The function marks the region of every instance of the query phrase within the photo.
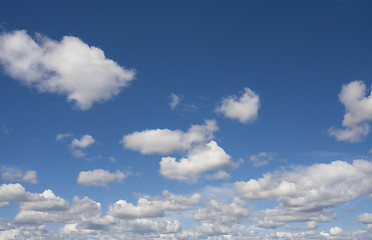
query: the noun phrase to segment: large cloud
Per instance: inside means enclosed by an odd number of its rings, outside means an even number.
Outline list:
[[[150,154],[154,153],[163,154],[168,154],[175,151],[182,151],[190,149],[194,144],[201,143],[213,138],[213,133],[218,130],[217,122],[213,120],[206,120],[204,125],[192,125],[187,132],[183,132],[180,130],[158,129],[141,131],[142,132],[136,132],[123,136],[122,141],[121,141],[126,148],[139,151],[143,154]]]
[[[237,119],[242,123],[246,123],[254,121],[257,117],[260,106],[260,100],[258,95],[248,88],[244,88],[244,92],[240,98],[234,95],[223,99],[221,105],[216,108],[216,112],[220,112],[221,113],[228,118]]]
[[[133,70],[127,70],[121,67],[114,61],[106,58],[103,51],[96,47],[91,47],[78,38],[71,36],[66,36],[59,42],[52,40],[40,35],[35,39],[29,36],[24,30],[0,34],[0,62],[4,67],[5,71],[13,78],[17,79],[26,85],[37,89],[41,92],[48,92],[67,95],[67,101],[73,101],[80,110],[86,110],[92,107],[93,103],[105,101],[119,94],[122,89],[133,79],[135,74]]]
[[[80,172],[77,181],[80,184],[86,186],[107,186],[109,182],[123,182],[123,180],[129,175],[118,170],[116,172],[112,173],[110,171],[101,169],[94,169],[96,170],[82,171]]]
[[[188,154],[187,158],[182,158],[178,161],[172,157],[163,157],[160,163],[160,171],[161,175],[167,178],[180,180],[192,183],[196,182],[198,178],[205,174],[206,172],[211,171],[225,169],[230,168],[235,164],[231,161],[231,157],[220,147],[219,147],[215,141],[210,141],[209,143],[195,147]]]
[[[352,200],[362,195],[369,195],[372,191],[372,162],[364,160],[354,160],[352,164],[342,161],[335,161],[329,164],[317,164],[307,167],[297,168],[292,171],[282,172],[278,172],[274,174],[268,173],[258,180],[252,179],[246,182],[240,181],[235,183],[235,189],[238,195],[247,199],[263,199],[276,198],[279,202],[279,206],[274,209],[269,209],[255,213],[256,221],[261,227],[273,227],[280,226],[287,222],[306,221],[331,221],[335,216],[332,209],[335,205]]]
[[[342,129],[337,128],[333,127],[329,129],[329,135],[336,137],[336,139],[340,141],[357,142],[361,141],[369,132],[369,124],[368,122],[372,120],[372,95],[366,96],[366,85],[361,81],[354,81],[342,86],[342,90],[339,95],[340,102],[344,104],[345,108],[345,112],[344,118],[342,124],[344,128]]]

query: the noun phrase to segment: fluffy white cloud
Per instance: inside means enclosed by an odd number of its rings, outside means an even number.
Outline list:
[[[260,227],[273,227],[280,226],[287,222],[304,221],[329,221],[335,217],[331,208],[336,205],[356,198],[364,194],[369,195],[372,191],[372,187],[370,183],[372,180],[372,162],[363,160],[354,160],[352,164],[342,161],[335,161],[329,164],[317,164],[307,167],[297,168],[292,171],[284,172],[268,173],[258,180],[252,179],[247,182],[240,181],[235,183],[235,189],[238,195],[244,198],[251,199],[261,199],[276,198],[279,202],[279,207],[274,209],[269,209],[260,212],[256,212],[256,221]]]
[[[24,172],[17,170],[9,169],[5,171],[4,171],[1,173],[2,177],[3,180],[10,181],[17,181],[28,182],[33,184],[37,184],[38,183],[37,176],[37,172],[33,170],[31,170]]]
[[[74,101],[77,107],[82,110],[86,110],[92,107],[93,103],[105,101],[119,94],[124,87],[134,78],[135,72],[132,70],[127,70],[121,67],[114,61],[106,58],[103,51],[96,47],[90,47],[78,38],[70,36],[64,36],[61,42],[54,41],[43,36],[39,35],[34,39],[27,34],[26,31],[5,32],[0,35],[0,62],[4,67],[5,71],[13,78],[17,79],[26,85],[33,87],[42,92],[48,92],[67,95],[67,101]]]
[[[201,143],[213,138],[213,133],[218,130],[217,122],[213,120],[206,120],[204,125],[192,125],[187,132],[183,132],[180,130],[158,129],[151,130],[147,130],[140,132],[136,132],[123,136],[121,143],[123,143],[124,147],[129,149],[136,150],[144,154],[151,154],[155,153],[162,154],[168,154],[175,151],[182,151],[190,149],[194,144]]]
[[[259,167],[267,165],[269,162],[269,161],[273,160],[274,156],[273,154],[265,153],[267,152],[262,152],[260,153],[255,155],[251,155],[249,158],[249,160],[253,165],[255,167]]]
[[[199,203],[201,197],[199,194],[195,194],[190,197],[186,197],[178,195],[172,194],[167,191],[163,191],[163,198],[157,197],[150,197],[148,196],[140,197],[137,202],[137,206],[134,205],[124,200],[120,200],[110,206],[109,211],[109,215],[119,218],[128,219],[139,218],[143,218],[160,217],[164,216],[166,210],[186,210],[191,208],[195,204]]]
[[[86,148],[95,143],[95,139],[90,135],[83,135],[80,139],[74,138],[71,143],[71,147],[76,148],[74,147],[82,148]]]
[[[237,96],[233,95],[223,99],[221,105],[216,108],[216,112],[222,113],[226,117],[234,119],[238,119],[242,123],[246,123],[254,121],[257,117],[260,106],[260,100],[258,95],[248,88],[244,88],[244,92],[242,96],[238,98]]]
[[[345,112],[344,118],[342,124],[344,128],[340,129],[333,127],[329,129],[329,135],[336,137],[337,140],[341,141],[358,142],[362,140],[369,132],[369,124],[368,122],[372,120],[372,95],[366,96],[366,85],[361,81],[354,81],[342,86],[343,87],[339,95],[340,102],[344,104],[345,108]]]
[[[232,167],[233,163],[230,156],[220,147],[219,147],[215,141],[210,141],[209,143],[195,147],[188,154],[187,158],[182,158],[178,161],[172,157],[163,157],[160,163],[160,171],[161,175],[167,178],[180,180],[192,183],[196,182],[198,179],[200,177],[208,171],[224,169]]]
[[[169,105],[171,109],[177,108],[176,107],[179,103],[181,100],[181,98],[175,94],[173,92],[170,96],[170,100],[171,100],[169,104]]]
[[[129,175],[118,170],[116,172],[112,173],[110,171],[101,169],[94,169],[96,170],[82,171],[80,172],[77,181],[80,184],[86,186],[107,186],[109,182],[123,182],[123,180]]]

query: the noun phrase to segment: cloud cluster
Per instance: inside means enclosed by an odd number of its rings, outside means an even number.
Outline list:
[[[262,152],[260,153],[255,155],[251,155],[249,158],[249,160],[255,168],[256,167],[261,167],[267,165],[269,162],[270,161],[274,159],[274,156],[275,155],[264,152]]]
[[[339,95],[339,99],[345,107],[345,113],[344,118],[342,124],[344,128],[342,129],[337,128],[333,127],[328,130],[329,134],[334,137],[339,141],[358,142],[362,141],[364,137],[368,136],[370,125],[369,127],[369,123],[372,119],[372,95],[366,96],[366,85],[361,81],[354,81],[342,86],[342,89]]]
[[[354,160],[352,164],[342,161],[335,161],[329,164],[317,164],[307,167],[297,168],[292,171],[278,173],[266,173],[263,177],[256,180],[252,179],[246,182],[240,181],[235,183],[235,189],[238,195],[246,199],[262,199],[277,198],[280,207],[273,209],[255,212],[255,219],[258,225],[262,227],[275,227],[280,226],[288,222],[305,221],[314,221],[318,222],[329,221],[333,219],[335,215],[332,209],[335,205],[354,199],[362,195],[368,195],[372,193],[372,187],[370,183],[372,180],[372,162],[364,160]]]
[[[125,69],[112,60],[106,58],[103,51],[96,47],[89,46],[78,38],[71,36],[64,36],[60,43],[38,34],[35,40],[23,30],[20,31],[5,32],[0,35],[0,62],[3,66],[7,74],[28,86],[35,88],[41,92],[48,92],[66,95],[68,101],[73,101],[78,108],[82,110],[86,110],[92,107],[95,102],[103,102],[119,94],[123,88],[127,86],[130,81],[134,79],[135,71]]]
[[[77,183],[86,186],[102,186],[107,187],[109,182],[123,182],[124,179],[128,177],[128,173],[125,173],[118,170],[116,172],[112,173],[110,171],[101,169],[94,169],[96,170],[82,171],[80,172],[78,176]]]
[[[226,117],[234,119],[238,119],[242,123],[246,123],[254,121],[257,117],[260,106],[260,100],[258,95],[249,88],[244,88],[244,92],[241,97],[238,98],[237,96],[233,95],[223,99],[221,105],[216,108],[216,112],[222,113]]]
[[[121,143],[126,148],[138,151],[144,154],[168,154],[177,151],[184,151],[190,149],[193,145],[205,142],[205,141],[214,138],[213,133],[218,130],[217,122],[213,120],[206,120],[204,125],[192,125],[186,133],[180,130],[160,129],[148,130],[137,132],[123,136]]]
[[[185,197],[180,195],[176,195],[171,193],[167,191],[163,191],[163,198],[157,198],[146,196],[139,198],[136,206],[124,200],[120,200],[110,206],[108,214],[116,217],[125,219],[144,218],[163,217],[166,211],[185,210],[191,209],[193,205],[199,203],[201,197],[199,194],[195,194],[190,197]]]

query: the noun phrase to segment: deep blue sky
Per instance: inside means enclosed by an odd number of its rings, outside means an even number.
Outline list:
[[[136,70],[135,79],[117,95],[108,100],[93,103],[91,108],[82,110],[66,100],[66,93],[42,92],[36,88],[26,85],[9,74],[3,61],[1,65],[0,86],[0,168],[3,184],[21,183],[28,193],[41,193],[46,189],[51,189],[55,195],[65,199],[71,204],[74,196],[87,197],[102,204],[102,216],[110,215],[108,208],[120,199],[136,204],[139,195],[160,196],[163,190],[187,196],[196,193],[203,195],[203,200],[191,210],[178,216],[167,210],[165,217],[151,219],[156,222],[166,219],[179,220],[186,230],[203,232],[196,227],[204,222],[191,217],[194,210],[208,206],[207,188],[231,188],[239,181],[262,178],[264,173],[272,173],[278,182],[286,180],[285,173],[307,172],[298,169],[341,160],[350,165],[354,159],[363,159],[370,164],[371,136],[367,133],[360,141],[338,140],[329,134],[330,127],[341,128],[346,109],[338,96],[343,86],[357,80],[362,80],[366,86],[368,98],[372,81],[372,24],[372,1],[323,0],[313,1],[127,1],[0,1],[0,30],[3,36],[22,29],[34,40],[40,34],[58,42],[65,36],[73,36],[90,46],[95,46],[103,51],[106,58],[111,59],[123,68]],[[240,166],[227,170],[231,178],[208,181],[203,174],[198,181],[191,183],[169,178],[160,173],[159,163],[163,157],[186,158],[192,149],[163,153],[143,154],[120,143],[123,136],[149,129],[163,129],[187,131],[193,125],[203,125],[207,119],[215,120],[219,128],[211,139],[204,139],[203,144],[213,139]],[[326,231],[331,239],[330,228],[337,226],[343,229],[343,237],[357,239],[357,231],[366,227],[369,222],[357,223],[356,216],[370,212],[370,190],[358,190],[357,196],[322,207],[335,210],[337,217],[323,222],[317,221],[316,233]],[[257,200],[234,193],[226,193],[227,202],[231,203],[233,197],[241,197],[249,207],[250,215],[237,223],[262,235],[285,231],[298,232],[303,230],[285,229],[286,224],[302,228],[309,219],[287,222],[273,229],[260,226],[256,212],[284,204],[279,195]],[[249,88],[259,97],[260,105],[256,119],[244,124],[216,111],[224,98],[234,95],[238,98],[244,94],[244,88]],[[112,173],[118,170],[131,173],[122,183],[109,182],[107,186],[86,186],[77,183],[79,172],[103,168]],[[25,201],[17,199],[7,207],[0,208],[0,220],[11,223],[9,229],[21,229],[14,219],[21,210],[17,206]],[[96,141],[84,150],[86,157],[73,156],[72,139],[79,139],[84,135],[91,135]],[[37,185],[20,179],[9,180],[3,175],[8,172],[23,174],[30,170],[37,171]],[[261,153],[269,154],[270,159],[267,165],[256,167],[248,159]],[[172,110],[169,105],[172,92],[181,98],[179,104]],[[72,224],[75,220],[49,225],[47,229],[52,232],[65,224]],[[60,141],[56,141],[56,135],[63,133],[72,134]],[[147,235],[128,230],[136,239]],[[357,123],[368,125],[372,117],[367,117]],[[349,205],[358,211],[346,211],[344,207]],[[333,185],[325,180],[323,188]],[[321,191],[315,187],[303,191]],[[205,235],[197,235],[196,239],[206,239]],[[229,233],[237,240],[238,233]],[[94,230],[106,237],[104,231]],[[328,236],[316,235],[319,240]],[[339,172],[341,179],[349,179]],[[215,200],[224,202],[219,195]],[[111,162],[109,157],[114,157],[117,161]]]

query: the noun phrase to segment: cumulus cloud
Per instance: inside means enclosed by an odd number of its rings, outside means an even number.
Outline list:
[[[179,104],[182,99],[178,96],[176,94],[172,93],[170,96],[170,100],[171,100],[169,104],[169,105],[171,109],[175,109],[178,104]]]
[[[213,138],[213,133],[218,130],[217,122],[213,120],[206,120],[204,125],[193,125],[185,132],[178,130],[161,129],[147,130],[140,132],[136,132],[123,136],[121,143],[126,148],[138,151],[144,154],[151,154],[155,153],[160,154],[168,154],[175,151],[184,151],[190,149],[193,145],[201,143]]]
[[[163,157],[160,163],[160,171],[161,175],[167,178],[174,179],[191,183],[195,183],[198,179],[200,177],[209,171],[231,168],[234,164],[231,160],[231,158],[222,148],[218,146],[216,142],[212,140],[208,144],[198,146],[194,148],[188,153],[187,158],[182,158],[178,161],[172,157]]]
[[[372,180],[372,162],[364,160],[354,160],[352,164],[342,161],[335,161],[329,164],[315,164],[308,167],[296,168],[292,171],[277,172],[273,174],[267,172],[263,177],[256,180],[252,179],[246,182],[240,181],[235,183],[235,189],[238,195],[247,199],[263,199],[276,198],[279,203],[279,207],[275,209],[270,209],[256,213],[256,219],[259,225],[270,227],[280,226],[287,222],[300,221],[329,221],[335,217],[332,208],[336,205],[356,198],[362,195],[369,195],[372,191],[372,187],[370,183]]]
[[[74,147],[81,148],[86,148],[90,146],[95,143],[95,139],[90,135],[83,135],[80,139],[74,138],[71,143],[71,147],[76,148]]]
[[[96,170],[82,171],[80,172],[77,181],[80,184],[86,186],[102,186],[107,187],[109,182],[123,182],[124,179],[129,175],[118,170],[116,172],[112,173],[110,171],[101,169],[94,169]]]
[[[260,106],[260,100],[258,95],[248,88],[244,88],[244,92],[241,97],[238,98],[237,96],[233,95],[223,99],[221,105],[216,108],[216,112],[222,113],[226,117],[234,119],[238,119],[242,123],[246,123],[254,121],[257,117]]]
[[[6,169],[8,170],[2,171],[1,175],[3,180],[10,181],[15,182],[13,181],[28,182],[33,184],[37,184],[38,182],[37,176],[37,172],[33,170],[30,170],[25,172],[18,170],[10,169]]]
[[[134,79],[135,71],[125,69],[112,60],[105,57],[104,53],[101,49],[88,45],[78,38],[71,36],[64,36],[60,42],[45,37],[39,34],[35,40],[23,30],[11,32],[5,32],[0,35],[0,62],[3,66],[6,73],[13,78],[18,80],[27,86],[35,88],[41,92],[48,92],[66,95],[68,101],[73,101],[78,108],[82,110],[86,110],[92,107],[95,102],[103,102],[119,94],[123,88],[127,86],[130,81]]]
[[[157,197],[144,196],[139,198],[137,202],[137,206],[124,200],[120,200],[110,206],[109,211],[109,215],[119,218],[127,219],[142,218],[163,217],[166,211],[175,210],[184,210],[191,209],[191,207],[199,202],[201,197],[199,194],[195,194],[190,197],[185,197],[180,195],[176,195],[171,193],[167,191],[163,191],[163,198]]]
[[[354,81],[342,86],[342,89],[339,95],[339,99],[345,107],[345,114],[342,123],[343,128],[331,127],[328,131],[330,135],[335,137],[338,141],[359,142],[363,140],[367,136],[369,132],[369,123],[372,119],[372,94],[366,96],[366,85],[361,81]]]

